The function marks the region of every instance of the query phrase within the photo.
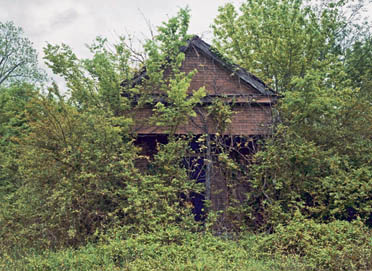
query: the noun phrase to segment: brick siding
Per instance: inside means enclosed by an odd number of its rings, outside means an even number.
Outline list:
[[[205,56],[192,47],[186,51],[185,60],[182,66],[181,70],[187,73],[195,69],[198,71],[194,76],[190,88],[190,92],[204,86],[208,95],[244,95],[246,101],[241,101],[234,106],[233,110],[232,123],[225,133],[233,135],[260,135],[269,134],[272,117],[270,103],[270,97],[264,97],[250,86],[243,82],[236,76],[226,69]],[[186,134],[190,133],[194,134],[215,133],[215,124],[212,119],[208,119],[206,109],[200,106],[196,111],[198,112],[197,117],[192,118],[184,125],[177,130],[177,134]],[[135,132],[139,134],[162,134],[167,133],[167,128],[151,125],[148,121],[152,114],[152,109],[149,107],[138,110],[135,114],[135,121],[136,123]],[[258,102],[252,103],[247,100],[265,101],[262,103]]]

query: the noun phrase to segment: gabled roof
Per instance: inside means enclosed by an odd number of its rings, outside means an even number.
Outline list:
[[[188,45],[182,48],[181,47],[181,51],[186,52],[189,48],[193,47],[199,49],[202,53],[230,71],[234,74],[241,80],[249,85],[259,92],[264,95],[276,95],[274,91],[267,86],[264,82],[252,74],[248,72],[243,68],[235,64],[232,64],[222,59],[220,55],[214,51],[210,45],[195,35],[188,43]]]
[[[235,75],[241,80],[256,90],[261,94],[267,96],[274,96],[278,95],[261,80],[252,74],[248,72],[243,68],[235,64],[232,64],[222,58],[216,51],[212,49],[211,45],[210,45],[195,35],[188,42],[186,46],[181,47],[180,51],[185,52],[191,48],[195,48],[199,50],[203,54],[207,57],[211,59]],[[131,81],[133,87],[142,81],[143,78],[146,78],[146,68],[144,67]],[[124,85],[129,83],[126,81],[121,84]]]

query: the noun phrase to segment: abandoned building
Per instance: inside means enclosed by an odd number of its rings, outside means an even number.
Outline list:
[[[199,106],[195,110],[198,116],[190,118],[187,124],[178,128],[176,134],[181,135],[191,134],[197,136],[207,135],[207,140],[215,138],[219,131],[214,118],[209,114],[207,107],[216,99],[220,99],[231,106],[232,114],[230,123],[223,132],[224,143],[228,145],[240,145],[239,154],[248,155],[252,153],[258,139],[270,134],[272,121],[272,106],[277,100],[277,95],[258,78],[238,66],[225,61],[212,47],[197,36],[194,36],[181,50],[185,55],[185,59],[180,70],[186,73],[196,69],[197,71],[192,80],[190,89],[194,90],[204,86],[206,91],[206,95]],[[195,217],[199,219],[202,212],[204,198],[210,200],[212,210],[224,210],[229,204],[228,185],[224,174],[220,172],[218,164],[214,159],[210,144],[207,144],[207,149],[204,153],[204,158],[196,161],[199,165],[192,176],[199,182],[205,183],[205,193],[201,195],[195,195],[193,200]],[[155,151],[157,142],[164,143],[167,139],[167,133],[165,128],[150,124],[146,121],[152,114],[153,107],[150,105],[137,111],[135,121],[139,123],[136,128],[137,144],[141,146],[145,153],[151,156]],[[242,199],[246,190],[243,184],[235,186],[234,196],[238,201]],[[134,84],[138,83],[147,75],[145,70],[134,79]]]

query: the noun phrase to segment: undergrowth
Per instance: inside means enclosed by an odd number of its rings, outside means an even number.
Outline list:
[[[285,227],[281,225],[274,234],[245,234],[241,236],[216,236],[207,232],[193,232],[182,230],[176,226],[151,233],[126,235],[122,230],[102,236],[98,242],[88,244],[77,249],[69,248],[55,251],[51,250],[36,251],[32,250],[23,251],[23,254],[12,252],[3,253],[0,262],[0,270],[120,270],[178,270],[183,271],[190,270],[255,270],[259,271],[282,270],[370,270],[372,261],[372,241],[370,231],[360,224],[339,221],[328,224],[319,224],[312,221],[298,219]]]

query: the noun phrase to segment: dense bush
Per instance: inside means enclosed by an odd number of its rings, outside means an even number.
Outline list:
[[[131,122],[129,118],[112,116],[103,111],[91,112],[81,112],[63,101],[40,97],[28,105],[35,109],[29,119],[30,133],[19,142],[19,156],[12,161],[20,165],[17,173],[23,181],[21,186],[12,193],[6,196],[7,209],[0,209],[0,249],[4,250],[21,245],[27,247],[54,247],[77,246],[95,238],[96,233],[118,225],[124,225],[129,232],[152,232],[178,223],[186,227],[198,227],[191,215],[191,209],[187,204],[191,191],[198,192],[201,186],[190,180],[185,168],[181,167],[182,159],[188,154],[188,140],[172,138],[169,143],[158,147],[158,152],[151,161],[152,171],[141,174],[135,166],[135,160],[139,157],[137,148],[128,132]]]
[[[351,222],[341,221],[335,221],[328,224],[319,224],[312,220],[302,218],[298,214],[287,226],[277,225],[275,233],[262,236],[257,239],[256,248],[259,254],[291,256],[297,256],[304,265],[310,270],[370,270],[372,267],[372,234],[370,230],[364,226],[362,222],[358,221]]]
[[[136,156],[136,149],[128,139],[123,139],[123,131],[127,125],[126,119],[110,118],[106,115],[102,114],[82,113],[62,101],[55,101],[40,97],[30,105],[34,108],[33,113],[29,118],[29,124],[30,134],[21,139],[18,146],[19,154],[13,162],[19,165],[17,174],[22,180],[22,185],[14,192],[8,195],[6,199],[9,204],[8,209],[0,211],[0,229],[1,243],[5,246],[30,243],[47,246],[75,245],[82,242],[99,228],[112,222],[122,209],[127,206],[127,198],[124,192],[127,183],[137,178],[138,172],[134,167],[133,160]]]
[[[15,190],[23,181],[17,176],[18,164],[14,163],[14,159],[16,159],[19,154],[19,150],[17,148],[18,140],[29,133],[29,128],[26,115],[30,113],[26,104],[39,94],[38,93],[34,86],[27,84],[19,84],[6,88],[0,88],[0,201],[4,202],[3,198]]]
[[[169,271],[178,270],[187,271],[202,270],[206,271],[223,270],[267,271],[274,270],[305,270],[299,262],[289,257],[277,259],[271,257],[259,260],[249,249],[255,242],[254,238],[247,238],[244,244],[205,233],[191,233],[187,231],[183,231],[176,227],[169,227],[152,234],[135,235],[127,239],[117,237],[107,239],[95,245],[89,244],[77,250],[66,249],[55,252],[47,250],[41,253],[30,254],[24,258],[16,261],[10,258],[0,260],[0,267],[9,270],[94,270],[160,270]]]
[[[372,150],[372,128],[367,124],[372,122],[372,107],[369,101],[365,100],[359,90],[354,90],[346,86],[341,82],[334,80],[335,86],[330,86],[327,82],[327,78],[318,71],[314,71],[303,79],[298,79],[296,83],[296,89],[286,94],[278,105],[281,121],[272,137],[266,141],[265,147],[255,155],[255,164],[249,169],[252,175],[251,181],[252,187],[246,207],[247,213],[254,228],[262,225],[266,228],[272,228],[278,223],[288,223],[292,218],[295,211],[299,210],[303,215],[321,222],[327,222],[336,219],[350,221],[360,216],[364,221],[368,221],[372,212],[371,206],[372,170],[371,164]],[[338,71],[340,76],[344,72]]]
[[[177,226],[170,226],[165,229],[151,233],[141,234],[127,234],[123,237],[124,230],[120,229],[100,237],[100,241],[95,244],[91,243],[77,249],[68,248],[55,252],[51,250],[45,250],[41,252],[30,251],[23,257],[11,255],[5,255],[0,262],[0,267],[9,270],[135,270],[268,270],[292,270],[297,271],[324,270],[370,270],[372,262],[372,233],[359,222],[350,223],[337,221],[327,224],[319,224],[313,221],[297,217],[287,226],[278,226],[276,233],[259,235],[245,234],[236,239],[226,236],[216,236],[208,232],[198,233],[192,233],[181,229]]]

